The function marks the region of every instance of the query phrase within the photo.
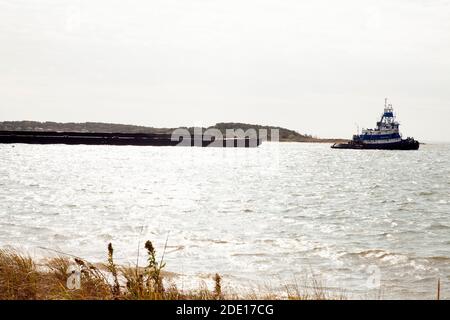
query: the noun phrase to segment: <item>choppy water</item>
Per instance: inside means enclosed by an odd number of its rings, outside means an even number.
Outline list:
[[[38,247],[57,249],[95,261],[105,261],[107,242],[113,242],[119,263],[136,262],[138,242],[151,239],[160,253],[168,236],[167,269],[181,275],[183,284],[193,277],[205,278],[216,272],[222,273],[228,285],[272,287],[299,282],[307,275],[319,278],[326,287],[345,289],[349,297],[390,298],[435,298],[437,278],[442,280],[442,297],[450,299],[450,145],[423,145],[419,151],[378,151],[332,150],[328,144],[266,143],[257,149],[227,149],[156,147],[123,147],[0,145],[0,246],[12,245],[38,255],[49,254]]]

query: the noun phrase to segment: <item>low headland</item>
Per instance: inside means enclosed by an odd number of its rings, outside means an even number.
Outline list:
[[[76,123],[43,122],[31,121],[5,121],[0,123],[0,131],[46,131],[69,132],[83,132],[92,133],[96,132],[109,133],[126,133],[165,134],[170,134],[177,128],[160,128],[132,125],[105,123],[94,122]],[[202,129],[219,129],[224,135],[227,129],[232,129],[234,130],[241,129],[245,131],[249,129],[254,129],[258,131],[265,128],[270,135],[271,130],[275,129],[279,129],[279,142],[297,142],[320,143],[334,143],[348,141],[344,139],[332,138],[321,138],[308,134],[302,134],[292,130],[281,127],[239,123],[224,122]],[[183,127],[193,133],[194,127]]]

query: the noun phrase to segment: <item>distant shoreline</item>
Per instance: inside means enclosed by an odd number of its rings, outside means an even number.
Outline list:
[[[37,121],[5,121],[0,123],[0,131],[38,131],[42,132],[46,131],[59,132],[87,132],[118,133],[135,133],[158,134],[170,134],[177,128],[160,128],[131,125],[93,122],[77,123],[40,122]],[[252,129],[259,130],[266,129],[270,138],[270,132],[275,129],[279,130],[279,142],[298,142],[321,143],[329,143],[344,142],[349,140],[337,138],[320,138],[307,134],[302,134],[292,130],[280,127],[259,125],[242,123],[219,123],[202,129],[219,129],[224,135],[227,129],[232,129],[234,130],[241,129],[245,131]],[[193,132],[194,128],[192,127],[181,127]]]

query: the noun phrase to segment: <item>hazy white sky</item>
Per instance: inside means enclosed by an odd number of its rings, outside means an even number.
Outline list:
[[[183,125],[208,125],[225,121],[278,125],[324,137],[350,137],[356,129],[356,122],[362,127],[373,127],[382,110],[385,96],[389,97],[397,111],[404,135],[411,135],[420,140],[450,141],[450,1],[426,0],[328,0],[226,0],[0,0],[0,120],[98,121],[172,127]]]

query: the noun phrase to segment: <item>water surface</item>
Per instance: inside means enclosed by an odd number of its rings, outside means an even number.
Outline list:
[[[178,282],[185,286],[192,285],[192,279],[206,279],[217,271],[224,276],[226,284],[237,287],[269,287],[275,290],[286,284],[301,283],[306,276],[318,278],[330,290],[344,289],[350,297],[417,298],[435,298],[437,278],[441,279],[444,298],[450,298],[450,146],[443,144],[423,145],[419,151],[379,151],[333,150],[326,144],[266,143],[257,149],[236,149],[152,147],[0,145],[0,246],[12,245],[37,255],[50,254],[40,247],[59,250],[95,261],[105,261],[107,244],[113,241],[118,262],[135,264],[138,244],[148,239],[152,240],[160,254],[168,238],[166,258],[168,270],[180,275]]]

